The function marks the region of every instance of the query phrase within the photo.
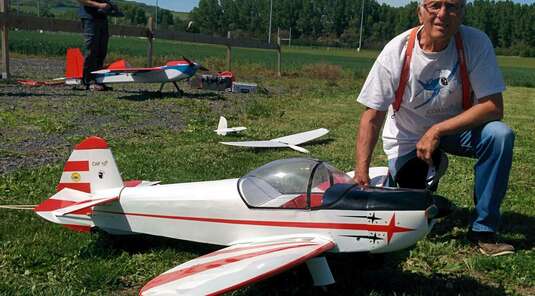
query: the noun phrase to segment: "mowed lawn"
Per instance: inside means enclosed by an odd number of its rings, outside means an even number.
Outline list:
[[[320,127],[328,128],[331,132],[322,140],[306,146],[313,157],[329,161],[344,172],[353,169],[355,133],[361,108],[354,99],[377,52],[304,48],[284,48],[285,76],[278,79],[274,72],[276,53],[257,50],[235,49],[234,69],[239,80],[259,83],[267,92],[248,95],[204,92],[190,89],[183,83],[186,97],[178,97],[169,92],[160,97],[136,89],[155,89],[159,86],[132,85],[115,87],[115,91],[95,94],[56,88],[21,89],[12,82],[0,82],[0,159],[13,161],[17,167],[0,176],[0,204],[37,204],[52,195],[72,146],[88,135],[97,134],[108,140],[124,179],[160,180],[164,183],[234,178],[272,160],[305,156],[291,150],[251,150],[225,146],[217,143],[222,139],[213,133],[219,115],[226,115],[231,125],[248,126],[246,133],[227,137],[232,140],[267,139]],[[506,114],[504,121],[516,132],[515,152],[509,190],[502,207],[503,215],[501,238],[516,245],[517,252],[511,256],[488,258],[478,253],[464,238],[472,209],[473,159],[450,157],[450,167],[437,192],[452,200],[459,208],[438,225],[429,236],[410,249],[377,257],[351,254],[329,258],[337,283],[326,291],[313,287],[307,269],[301,266],[264,281],[236,291],[234,295],[535,295],[535,178],[535,124],[535,88],[525,87],[535,82],[535,59],[500,57],[499,61],[509,86],[504,95]],[[114,237],[102,233],[80,234],[44,221],[30,211],[0,209],[0,295],[133,295],[153,277],[179,264],[212,251],[218,247],[148,236]],[[61,55],[60,47],[79,46],[80,38],[76,34],[57,37],[17,32],[9,39],[16,43],[13,56],[24,60],[31,56],[47,56],[56,61]],[[158,41],[156,50],[162,62],[171,57],[191,56],[215,70],[224,70],[224,48]],[[142,65],[146,48],[145,40],[114,38],[110,50],[111,59],[123,55]],[[51,78],[61,76],[62,72],[30,73],[15,68],[18,78]],[[382,167],[387,161],[378,146],[372,164]],[[26,38],[33,38],[33,43],[20,47]]]

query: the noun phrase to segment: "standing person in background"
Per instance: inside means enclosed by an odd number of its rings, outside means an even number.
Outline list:
[[[430,169],[439,165],[442,151],[451,154],[476,158],[474,192],[475,214],[468,232],[468,239],[486,255],[495,256],[513,253],[515,248],[509,244],[496,242],[496,234],[500,218],[500,205],[506,193],[512,161],[514,135],[511,129],[501,121],[503,114],[503,93],[505,85],[497,63],[493,47],[486,34],[472,27],[461,25],[465,12],[466,0],[422,0],[418,7],[417,12],[421,26],[400,34],[387,44],[375,62],[358,97],[358,102],[367,107],[361,116],[356,145],[355,182],[366,187],[370,181],[368,171],[381,126],[385,122],[382,138],[384,151],[387,155],[391,180],[400,187],[417,188],[427,188]]]
[[[109,37],[108,26],[107,13],[111,8],[111,4],[103,0],[77,0],[80,4],[79,13],[81,20],[85,46],[85,54],[83,72],[83,84],[89,89],[93,91],[102,91],[110,89],[103,84],[97,84],[91,72],[102,69],[105,58],[107,54],[107,50]]]

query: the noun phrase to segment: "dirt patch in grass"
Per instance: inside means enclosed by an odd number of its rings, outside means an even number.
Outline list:
[[[173,132],[181,132],[192,115],[191,109],[198,105],[204,106],[212,113],[230,115],[240,113],[243,106],[240,101],[247,100],[246,96],[217,92],[208,92],[189,88],[186,82],[180,84],[185,92],[184,96],[179,96],[170,85],[166,86],[162,94],[156,93],[159,84],[135,84],[114,85],[113,91],[93,93],[84,89],[62,85],[54,86],[30,87],[18,84],[16,80],[23,79],[45,80],[63,76],[64,61],[60,59],[30,58],[15,58],[10,62],[13,80],[0,82],[0,175],[22,168],[29,168],[59,161],[64,161],[68,154],[72,144],[89,135],[98,135],[107,139],[123,139],[136,135],[151,135],[160,131]],[[190,100],[203,101],[204,103],[188,104]]]

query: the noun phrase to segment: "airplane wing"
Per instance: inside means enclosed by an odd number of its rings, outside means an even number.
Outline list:
[[[320,129],[313,130],[296,134],[291,135],[274,139],[270,141],[274,141],[286,143],[293,145],[297,145],[310,141],[314,139],[322,136],[328,133],[329,131],[330,130],[324,128],[320,128]]]
[[[222,144],[236,146],[247,147],[268,148],[272,148],[289,147],[289,145],[284,143],[272,141],[239,141],[237,142],[219,142]]]
[[[123,68],[105,69],[94,71],[90,73],[96,74],[113,73],[132,73],[153,72],[161,72],[165,71],[165,69],[158,67],[155,67],[151,68]]]
[[[330,240],[320,237],[308,236],[264,241],[260,243],[249,243],[237,244],[200,257],[180,265],[160,275],[149,282],[141,289],[140,294],[144,296],[153,295],[210,295],[219,294],[237,289],[249,283],[258,281],[281,272],[333,248],[336,244]]]

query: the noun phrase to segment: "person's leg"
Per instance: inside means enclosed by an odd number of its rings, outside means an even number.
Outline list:
[[[97,34],[96,38],[98,43],[96,55],[96,67],[101,70],[104,66],[104,62],[107,54],[109,35],[108,28],[108,24],[107,20],[97,20],[96,24],[97,26]]]
[[[441,139],[440,148],[449,153],[457,155],[475,157],[477,161],[474,168],[475,174],[474,195],[476,214],[471,229],[476,232],[496,232],[500,217],[499,209],[506,192],[512,161],[512,153],[514,142],[514,134],[510,128],[502,122],[498,121],[493,121],[472,130],[466,131],[456,135],[446,136]]]
[[[96,63],[98,46],[97,39],[96,29],[93,20],[89,19],[82,19],[82,27],[84,40],[85,50],[84,62],[83,73],[83,84],[87,85],[91,84],[94,80],[91,72],[96,70]]]
[[[468,239],[479,247],[480,251],[487,255],[494,256],[513,253],[515,247],[504,243],[496,243],[496,233],[500,218],[500,206],[506,192],[512,161],[512,154],[514,143],[514,134],[510,128],[502,122],[494,121],[477,128],[454,135],[441,138],[440,147],[449,153],[458,155],[475,157],[477,161],[474,167],[475,175],[474,193],[475,211],[475,216],[468,232]]]

